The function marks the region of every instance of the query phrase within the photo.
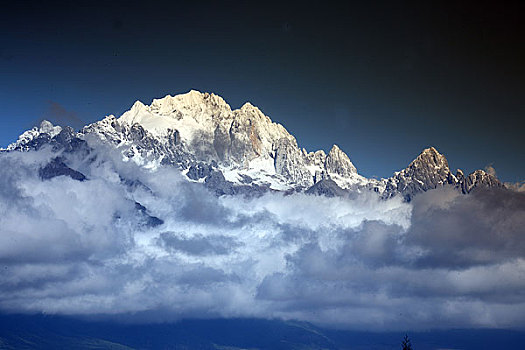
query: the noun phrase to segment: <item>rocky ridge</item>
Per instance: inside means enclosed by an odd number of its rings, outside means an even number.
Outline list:
[[[56,151],[77,152],[89,152],[89,148],[100,142],[113,147],[119,151],[123,158],[152,169],[162,166],[174,166],[179,168],[189,181],[202,182],[219,195],[242,193],[258,193],[270,190],[279,191],[295,191],[332,196],[340,196],[356,191],[373,191],[385,198],[401,195],[408,201],[418,193],[445,186],[452,186],[466,194],[479,187],[503,187],[502,183],[494,176],[479,169],[466,177],[460,169],[454,175],[450,170],[446,158],[432,147],[426,149],[404,169],[385,179],[369,179],[360,175],[348,156],[335,144],[327,155],[323,150],[311,152],[299,147],[295,138],[281,125],[274,122],[258,108],[249,103],[234,111],[220,96],[193,90],[184,94],[156,99],[148,106],[139,101],[120,117],[110,116],[86,126],[77,132],[68,127],[54,126],[45,120],[41,125],[23,133],[16,142],[8,146],[4,151],[27,151],[49,145]],[[62,167],[61,174],[77,174]],[[67,167],[61,158],[60,164]]]

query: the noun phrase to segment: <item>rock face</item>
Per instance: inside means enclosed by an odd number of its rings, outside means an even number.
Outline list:
[[[47,180],[59,176],[66,176],[70,177],[75,180],[82,181],[86,180],[85,175],[67,166],[64,159],[59,157],[56,157],[43,167],[39,169],[39,175],[42,180]]]
[[[323,150],[312,152],[299,148],[297,141],[282,125],[275,123],[258,108],[248,103],[234,110],[218,95],[193,91],[184,94],[156,99],[148,106],[138,101],[120,117],[109,116],[76,132],[68,127],[63,128],[44,121],[41,125],[23,133],[16,142],[8,146],[5,151],[26,151],[39,149],[47,145],[55,152],[89,153],[91,148],[101,143],[109,145],[121,153],[124,158],[148,168],[156,168],[160,166],[174,166],[179,168],[189,181],[202,182],[219,195],[243,193],[260,193],[271,190],[286,191],[304,191],[308,193],[338,196],[354,191],[371,190],[386,198],[400,194],[409,200],[418,193],[444,186],[453,186],[466,193],[478,187],[503,187],[495,177],[479,170],[465,177],[460,170],[455,176],[450,171],[447,160],[433,147],[424,150],[407,168],[395,173],[391,178],[378,180],[366,178],[360,175],[348,156],[335,144],[327,155]],[[66,169],[76,172],[63,161],[59,166],[52,166],[44,172],[62,171],[65,175],[80,177]]]
[[[333,145],[333,146],[325,160],[324,164],[326,171],[330,174],[336,174],[343,177],[351,177],[357,174],[357,170],[348,157],[337,145]]]
[[[476,170],[467,177],[461,184],[461,188],[463,193],[469,193],[474,190],[478,188],[489,188],[494,187],[498,188],[502,188],[505,186],[493,175],[489,174],[482,170]]]
[[[432,147],[426,149],[415,159],[410,163],[408,167],[394,174],[394,176],[388,179],[386,191],[388,195],[392,195],[397,192],[402,194],[408,201],[415,194],[456,182],[456,178],[451,174],[448,163],[445,157],[434,148]]]
[[[426,149],[404,169],[396,173],[390,178],[386,180],[386,186],[384,194],[387,197],[393,196],[397,194],[403,195],[406,200],[410,201],[413,196],[429,190],[445,186],[451,186],[459,189],[464,193],[468,193],[475,188],[486,187],[505,187],[496,177],[478,169],[467,177],[465,177],[462,171],[458,170],[454,176],[449,168],[446,158],[433,147]]]

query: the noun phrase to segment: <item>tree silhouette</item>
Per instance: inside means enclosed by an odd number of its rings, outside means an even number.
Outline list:
[[[407,334],[405,334],[405,336],[402,342],[402,350],[413,350],[410,340]]]

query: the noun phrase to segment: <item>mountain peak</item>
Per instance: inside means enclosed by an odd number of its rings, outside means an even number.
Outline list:
[[[338,146],[334,144],[329,152],[325,162],[325,165],[328,172],[336,174],[343,176],[352,176],[353,174],[357,174],[357,170],[353,164],[350,160],[346,153],[343,152]]]
[[[146,107],[140,100],[138,100],[132,105],[131,110],[139,110]]]
[[[406,199],[410,200],[413,195],[417,193],[424,192],[428,190],[446,185],[455,183],[457,180],[450,171],[448,163],[445,157],[441,154],[433,146],[425,149],[410,163],[408,167],[395,174],[390,183],[391,187],[404,195]]]
[[[463,192],[468,193],[472,191],[473,189],[481,187],[494,187],[505,188],[504,184],[499,181],[495,176],[484,171],[485,170],[478,169],[471,173],[465,180],[462,187]]]
[[[53,125],[50,121],[46,120],[42,120],[39,127],[38,128],[34,128],[35,133],[42,134],[47,134],[50,136],[48,137],[53,137],[57,135],[62,131],[62,127],[58,125]]]
[[[429,147],[423,150],[422,153],[439,154],[440,154],[435,147],[431,146],[432,147]]]
[[[17,149],[22,150],[26,150],[32,148],[39,148],[41,145],[57,135],[62,131],[62,127],[58,126],[54,126],[50,121],[46,120],[42,120],[39,126],[36,126],[31,129],[26,131],[19,136],[17,141],[7,146],[6,150],[13,150]]]
[[[333,145],[330,151],[328,152],[331,153],[337,153],[342,152],[342,151],[337,144],[333,144]]]
[[[40,124],[39,129],[40,132],[49,133],[53,132],[55,127],[50,121],[43,119]]]
[[[423,150],[419,156],[410,163],[409,168],[432,167],[436,169],[440,168],[441,169],[449,169],[448,162],[444,155],[438,152],[436,148],[430,147]]]
[[[253,109],[257,108],[258,110],[258,108],[254,106],[251,102],[248,101],[246,102],[242,105],[240,109],[242,110]]]
[[[223,98],[215,94],[205,92],[205,93],[195,90],[190,90],[189,92],[173,96],[169,94],[162,98],[153,100],[150,106],[151,110],[156,111],[162,114],[170,113],[176,110],[193,109],[201,107],[206,105],[209,106],[222,107],[231,110],[230,106],[226,102]]]
[[[426,148],[422,151],[418,157],[435,157],[439,158],[444,157],[436,148],[431,146],[431,147]]]

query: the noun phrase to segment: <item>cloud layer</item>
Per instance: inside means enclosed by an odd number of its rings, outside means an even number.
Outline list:
[[[121,161],[110,152],[101,151],[96,158],[67,160],[89,177],[83,183],[62,175],[42,182],[37,171],[55,155],[45,149],[38,152],[0,154],[0,203],[0,310],[7,312],[40,312],[66,314],[113,315],[152,320],[172,320],[187,317],[254,317],[296,319],[337,327],[364,329],[446,328],[453,327],[525,327],[525,194],[507,190],[479,191],[467,196],[448,189],[428,191],[407,204],[398,199],[380,200],[371,192],[350,199],[269,193],[259,198],[215,197],[200,185],[184,181],[174,168],[151,172]],[[147,208],[148,213],[165,221],[161,226],[149,227],[138,214],[135,201]]]

